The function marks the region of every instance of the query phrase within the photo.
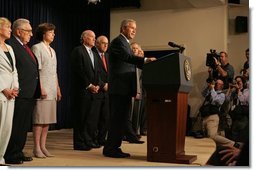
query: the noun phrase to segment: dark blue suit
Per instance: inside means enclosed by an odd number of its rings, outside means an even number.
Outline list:
[[[120,35],[114,39],[111,43],[109,47],[109,93],[110,113],[111,117],[110,118],[110,125],[109,132],[106,144],[103,150],[103,153],[113,153],[117,152],[117,150],[121,145],[124,132],[125,128],[127,127],[127,123],[130,110],[131,106],[131,97],[136,96],[137,90],[136,67],[142,68],[144,63],[144,59],[136,56],[132,53],[131,47],[123,35]]]
[[[15,160],[22,159],[23,155],[24,155],[22,151],[25,145],[27,133],[31,127],[32,118],[32,114],[34,109],[35,103],[35,99],[40,97],[41,92],[40,88],[40,84],[38,66],[38,62],[34,61],[29,54],[22,45],[15,37],[11,37],[7,43],[12,46],[15,55],[17,72],[18,72],[18,77],[20,89],[18,97],[15,99],[15,103],[13,123],[12,131],[10,140],[6,151],[5,156],[6,161],[11,160]]]
[[[104,145],[105,143],[108,130],[109,126],[109,102],[108,91],[105,92],[102,88],[103,98],[101,101],[101,105],[99,106],[98,107],[100,111],[99,119],[98,124],[98,134],[97,138],[98,142],[100,145]],[[98,52],[97,48],[92,49],[94,50],[95,54],[97,54],[99,59],[99,66],[101,71],[100,73],[101,79],[103,82],[104,83],[108,83],[108,72],[105,68],[99,52]],[[106,61],[107,69],[109,64],[108,60],[108,56],[109,57],[107,52],[104,53],[104,54]]]
[[[74,131],[73,142],[74,148],[81,148],[89,146],[95,140],[99,115],[99,110],[98,106],[99,106],[103,97],[102,91],[96,94],[91,93],[87,88],[90,85],[88,84],[99,85],[101,89],[105,84],[101,81],[100,75],[99,60],[97,55],[93,51],[94,61],[94,66],[93,68],[92,63],[88,53],[84,45],[76,47],[72,52],[71,57],[71,107],[74,124]]]

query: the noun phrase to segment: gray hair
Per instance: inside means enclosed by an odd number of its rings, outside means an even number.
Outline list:
[[[100,36],[96,39],[97,44],[98,43],[101,43],[102,40],[105,39],[108,41],[108,38],[106,36],[102,35]]]
[[[83,44],[84,43],[83,38],[87,35],[88,31],[86,30],[84,31],[83,31],[80,37],[80,43]]]
[[[136,23],[136,21],[132,19],[126,19],[122,21],[121,24],[120,28],[120,32],[122,32],[124,28],[125,27],[129,25],[129,23]]]
[[[22,18],[15,20],[13,23],[12,29],[14,33],[17,29],[18,29],[22,28],[24,24],[30,24],[30,21],[26,19]]]
[[[83,44],[84,42],[83,38],[86,37],[88,37],[86,36],[90,34],[91,33],[95,33],[91,30],[86,30],[82,32],[80,39],[80,43]]]

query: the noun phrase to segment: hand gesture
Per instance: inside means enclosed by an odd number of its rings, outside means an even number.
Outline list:
[[[145,63],[147,63],[157,60],[155,57],[147,57]]]

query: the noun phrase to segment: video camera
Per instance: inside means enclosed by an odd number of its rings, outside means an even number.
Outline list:
[[[217,50],[211,49],[210,48],[210,53],[207,53],[206,60],[206,66],[208,66],[212,68],[212,69],[216,69],[216,65],[214,59],[215,58],[218,60],[220,60],[220,54],[215,51]]]

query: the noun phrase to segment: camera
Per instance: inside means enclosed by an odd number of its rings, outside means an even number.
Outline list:
[[[210,48],[210,53],[207,53],[206,60],[206,66],[208,66],[212,68],[212,69],[216,69],[216,66],[214,58],[217,58],[215,59],[220,60],[220,54],[215,51],[217,50],[211,49]]]
[[[207,78],[206,81],[208,83],[213,84],[217,83],[215,82],[217,81],[212,78]]]
[[[229,87],[232,88],[237,88],[238,87],[236,81],[231,82],[233,83],[229,83]]]

